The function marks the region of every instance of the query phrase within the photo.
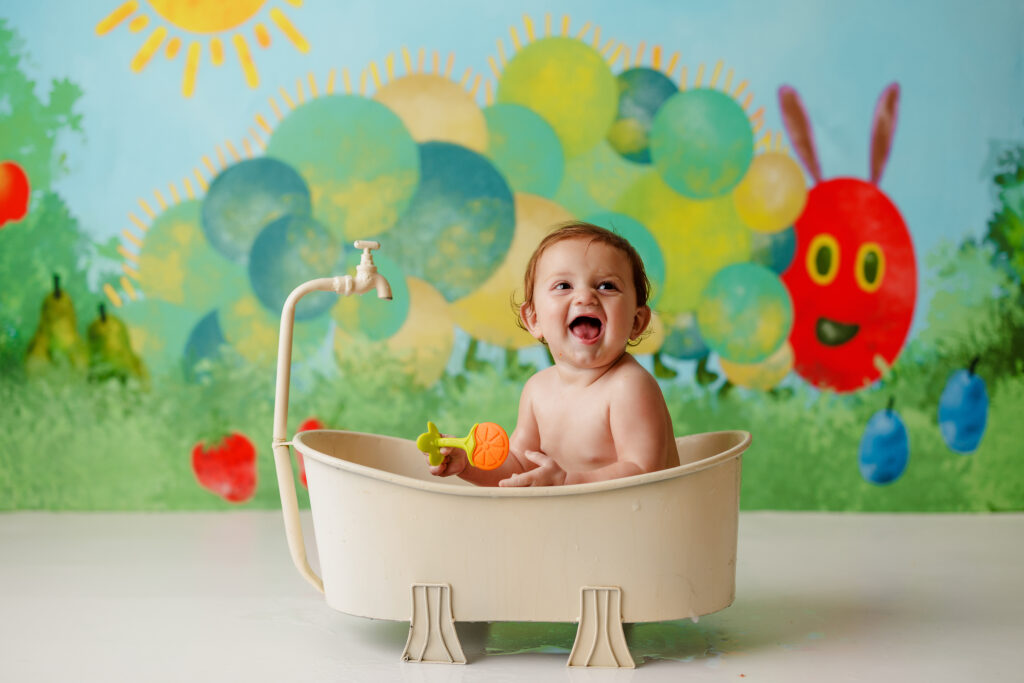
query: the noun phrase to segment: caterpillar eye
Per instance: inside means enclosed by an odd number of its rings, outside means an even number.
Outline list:
[[[864,291],[870,293],[875,291],[881,286],[885,272],[885,260],[884,253],[879,245],[873,242],[869,242],[861,245],[858,250],[855,267],[855,275],[858,286]]]
[[[840,255],[838,242],[833,236],[826,233],[822,233],[814,237],[807,252],[806,263],[808,274],[815,283],[821,285],[827,285],[834,280],[838,272]]]

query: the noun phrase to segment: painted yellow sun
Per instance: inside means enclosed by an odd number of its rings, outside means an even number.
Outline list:
[[[154,25],[131,61],[132,71],[141,73],[163,46],[166,59],[175,60],[186,44],[182,85],[182,96],[191,97],[194,92],[204,49],[210,56],[210,63],[217,68],[225,63],[225,43],[229,42],[238,58],[246,83],[251,89],[259,86],[259,74],[244,30],[251,27],[252,36],[259,47],[265,49],[272,45],[272,35],[267,23],[262,17],[266,5],[274,3],[264,0],[147,0],[145,8],[138,0],[128,0],[112,11],[95,26],[96,35],[104,36],[125,22],[129,31],[139,33]],[[309,43],[279,6],[273,6],[265,13],[269,20],[297,50],[305,54],[309,49]],[[292,7],[301,7],[303,0],[285,0]]]

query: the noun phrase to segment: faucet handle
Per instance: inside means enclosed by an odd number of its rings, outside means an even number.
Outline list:
[[[368,251],[380,248],[380,243],[376,241],[360,240],[354,241],[354,246],[356,249],[360,249]]]

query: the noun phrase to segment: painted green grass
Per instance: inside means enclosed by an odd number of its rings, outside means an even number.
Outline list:
[[[799,389],[780,397],[735,389],[727,395],[681,383],[664,387],[677,435],[723,429],[748,429],[755,441],[743,459],[742,509],[889,511],[979,511],[1024,509],[1024,469],[1020,456],[1024,430],[1018,409],[1024,400],[1024,377],[1017,375],[989,381],[991,404],[988,428],[979,450],[967,457],[950,452],[941,440],[936,417],[936,393],[921,394],[922,377],[905,374],[880,389],[845,397]],[[0,381],[0,419],[7,443],[0,453],[0,510],[185,510],[233,508],[196,484],[191,469],[191,449],[196,442],[233,429],[247,434],[258,450],[258,489],[248,508],[279,508],[270,444],[273,404],[274,371],[225,362],[216,366],[204,384],[190,384],[179,378],[158,378],[149,389],[112,382],[97,384],[60,377],[29,380],[17,377]],[[474,421],[485,419],[513,427],[521,384],[490,365],[458,376],[447,376],[432,389],[418,389],[398,368],[381,360],[371,369],[347,368],[340,376],[300,378],[293,384],[289,433],[305,418],[316,415],[330,427],[412,438],[424,429],[428,418],[452,433],[466,432]],[[861,479],[857,466],[857,449],[864,426],[872,413],[882,408],[892,394],[912,441],[910,461],[904,476],[888,486],[875,486]],[[308,504],[302,485],[298,485],[301,505]]]

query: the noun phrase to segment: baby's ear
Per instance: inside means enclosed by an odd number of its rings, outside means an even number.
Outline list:
[[[645,305],[637,309],[632,330],[631,329],[630,339],[636,339],[646,330],[651,321],[652,315],[650,307]]]
[[[537,326],[537,316],[535,311],[530,303],[524,302],[520,307],[520,318],[523,324],[531,335],[538,340],[542,340],[542,334]]]

